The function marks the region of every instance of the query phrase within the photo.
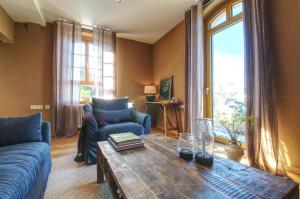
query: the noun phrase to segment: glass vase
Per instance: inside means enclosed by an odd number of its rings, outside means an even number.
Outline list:
[[[178,140],[177,146],[177,150],[179,157],[183,159],[188,160],[188,161],[193,159],[193,152],[194,136],[192,134],[188,133],[180,133],[180,136]]]
[[[213,162],[214,139],[213,128],[213,120],[209,118],[200,118],[202,119],[197,119],[196,130],[195,134],[194,147],[195,161],[200,164],[207,166],[212,166]]]

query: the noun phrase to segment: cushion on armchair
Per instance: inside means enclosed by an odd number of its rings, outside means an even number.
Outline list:
[[[96,109],[94,112],[94,114],[97,120],[104,121],[108,123],[112,123],[127,122],[132,120],[132,110],[128,108],[127,109],[115,110],[109,110],[111,111],[106,110]]]
[[[21,117],[10,117],[0,118],[0,147],[5,146],[16,144],[31,142],[41,142],[42,140],[41,128],[42,120],[42,113],[38,113],[33,115]]]
[[[104,110],[117,110],[124,109],[128,108],[128,98],[109,99],[107,99],[93,98],[92,101],[92,106],[93,110],[99,109]]]

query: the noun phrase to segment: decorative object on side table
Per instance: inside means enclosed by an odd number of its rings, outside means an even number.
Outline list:
[[[155,101],[155,95],[157,92],[157,87],[154,85],[146,85],[144,88],[144,94],[146,94],[146,98],[147,102],[151,102]]]
[[[189,161],[193,159],[193,150],[194,136],[192,134],[188,133],[180,133],[180,136],[178,140],[177,146],[177,150],[180,158],[184,159]]]
[[[213,162],[214,139],[213,128],[213,120],[208,118],[202,118],[197,120],[197,126],[195,136],[195,144],[194,149],[195,157],[195,161],[200,164],[207,166],[212,166]]]
[[[244,105],[240,103],[236,103],[230,107],[234,110],[231,114],[220,114],[216,117],[218,118],[217,122],[219,123],[218,125],[224,128],[228,134],[230,139],[227,144],[225,150],[225,151],[227,158],[235,161],[240,162],[244,154],[244,150],[241,143],[238,139],[240,135],[244,135],[245,133],[247,123],[250,125],[255,125],[256,121],[255,117],[250,117],[245,115]]]
[[[169,76],[169,77],[162,79],[161,78],[160,85],[160,98],[161,100],[164,99],[170,100],[172,96],[172,92],[173,80],[173,76]]]

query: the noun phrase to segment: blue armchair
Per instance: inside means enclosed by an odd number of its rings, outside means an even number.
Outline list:
[[[147,114],[141,113],[135,110],[128,108],[128,98],[122,98],[109,100],[93,98],[92,104],[88,104],[84,105],[83,109],[85,114],[93,115],[93,117],[85,117],[82,127],[84,131],[85,139],[84,159],[87,164],[95,163],[96,159],[96,142],[101,141],[107,140],[110,134],[117,133],[132,132],[138,135],[142,135],[151,133],[151,117]]]

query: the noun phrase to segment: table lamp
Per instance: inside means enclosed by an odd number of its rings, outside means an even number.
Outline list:
[[[144,88],[144,93],[146,94],[146,98],[147,102],[151,102],[155,101],[155,94],[157,93],[157,89],[155,85],[146,85]]]

